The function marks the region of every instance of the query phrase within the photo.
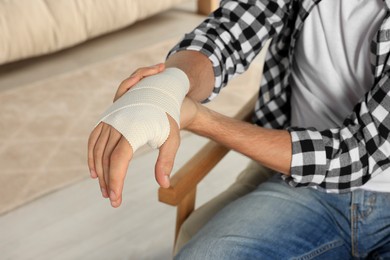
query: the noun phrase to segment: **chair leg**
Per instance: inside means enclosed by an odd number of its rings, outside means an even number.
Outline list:
[[[181,226],[188,217],[194,210],[195,206],[196,190],[196,188],[190,192],[186,195],[177,207],[176,230],[175,228],[175,245],[176,243]]]
[[[219,0],[198,0],[198,13],[204,15],[208,15],[212,12],[218,8],[219,4]]]

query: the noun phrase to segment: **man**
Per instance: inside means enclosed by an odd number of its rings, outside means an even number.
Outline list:
[[[178,259],[307,259],[390,258],[390,142],[390,89],[389,68],[390,38],[389,1],[377,0],[301,0],[268,1],[264,0],[221,0],[221,7],[178,44],[171,52],[165,64],[139,70],[119,86],[117,98],[123,95],[119,102],[146,106],[144,111],[157,105],[143,97],[144,89],[156,89],[155,97],[166,90],[161,85],[183,86],[160,96],[173,96],[175,92],[185,92],[173,98],[177,104],[184,100],[181,116],[181,127],[211,138],[282,174],[261,185],[249,194],[231,203],[217,214],[177,255]],[[89,145],[89,165],[92,177],[99,178],[103,196],[109,197],[114,208],[120,205],[123,180],[137,138],[126,132],[129,127],[122,127],[118,108],[108,111],[91,135]],[[211,100],[232,77],[243,72],[265,44],[267,39],[272,39],[265,62],[263,79],[255,112],[255,126],[227,118],[202,106],[197,101]],[[156,165],[156,178],[161,186],[168,187],[170,173],[179,142],[177,110],[162,102],[156,110],[166,112],[168,123],[161,123],[162,129],[170,128],[165,135],[158,133],[145,138],[144,144],[159,136],[160,140],[151,142],[161,150]],[[133,109],[127,115],[140,113]],[[135,88],[131,87],[144,77]],[[140,99],[133,97],[140,92]],[[122,129],[121,134],[114,129]]]

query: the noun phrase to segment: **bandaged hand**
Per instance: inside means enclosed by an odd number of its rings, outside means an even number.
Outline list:
[[[170,131],[170,125],[168,119],[167,114],[171,116],[179,126],[180,122],[180,110],[183,100],[189,89],[189,82],[185,73],[178,69],[174,68],[169,68],[159,74],[145,78],[132,88],[114,103],[103,115],[100,121],[104,122],[112,126],[124,136],[132,147],[134,152],[140,147],[147,143],[153,148],[158,148],[165,142],[169,135]]]
[[[182,71],[173,68],[165,69],[161,65],[143,69],[143,74],[148,76],[135,85],[134,79],[128,79],[134,83],[103,115],[100,122],[90,135],[88,153],[88,162],[92,178],[99,178],[99,183],[104,197],[109,197],[114,208],[119,206],[122,200],[122,193],[124,178],[133,153],[141,146],[147,143],[154,148],[161,148],[156,165],[156,178],[159,184],[164,187],[169,187],[169,180],[168,176],[173,166],[173,162],[180,140],[179,134],[180,108],[189,87],[187,76]],[[123,92],[123,82],[117,93]],[[159,74],[151,76],[154,72]]]

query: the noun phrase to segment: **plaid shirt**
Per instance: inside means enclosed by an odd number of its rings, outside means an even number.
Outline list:
[[[295,186],[310,186],[330,192],[347,192],[359,187],[376,175],[390,167],[390,75],[389,71],[390,31],[390,0],[384,0],[388,12],[371,44],[371,61],[375,82],[369,91],[354,108],[350,116],[346,118],[341,126],[337,128],[320,131],[313,128],[307,129],[290,126],[291,67],[296,42],[305,20],[314,6],[322,0],[221,0],[221,6],[171,50],[170,54],[183,50],[195,50],[204,53],[212,61],[215,77],[215,87],[209,100],[216,96],[232,77],[245,71],[268,39],[272,39],[266,56],[259,97],[255,110],[255,122],[261,126],[279,129],[288,129],[292,139],[292,151],[291,176],[286,178],[289,184]]]

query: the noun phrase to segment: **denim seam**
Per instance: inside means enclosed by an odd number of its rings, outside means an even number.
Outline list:
[[[313,250],[306,254],[299,257],[292,258],[292,260],[307,260],[312,259],[330,250],[343,245],[345,243],[341,240],[335,240],[325,244],[318,248],[317,249]]]
[[[355,193],[352,193],[352,194],[351,215],[351,252],[352,256],[357,257],[359,257],[358,238],[358,223],[359,219],[358,204],[355,204]]]

